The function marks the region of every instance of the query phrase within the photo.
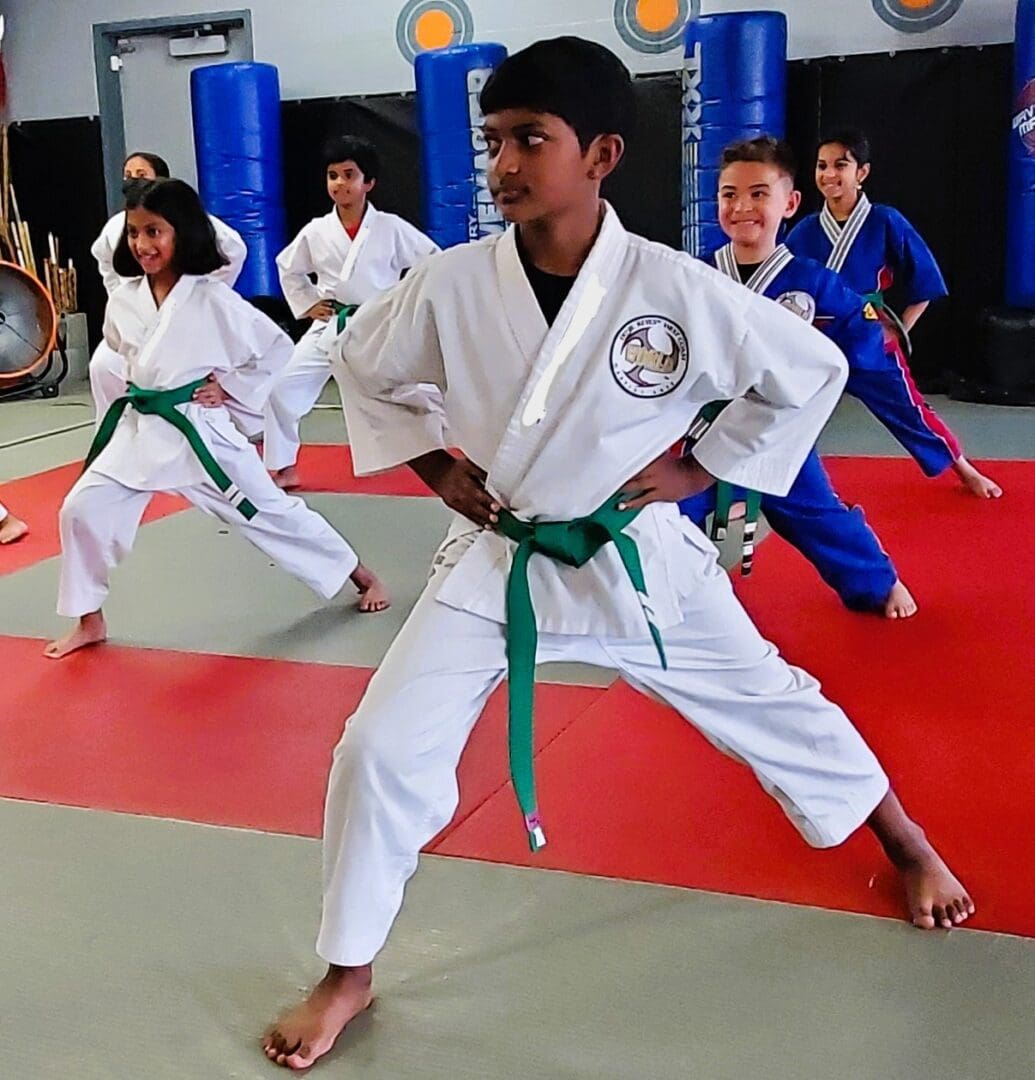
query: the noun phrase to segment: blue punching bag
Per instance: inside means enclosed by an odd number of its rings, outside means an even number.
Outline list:
[[[683,103],[682,131],[683,149],[682,208],[684,250],[696,256],[706,254],[725,241],[717,220],[718,167],[722,150],[729,142],[766,133],[782,138],[785,129],[787,46],[786,16],[775,12],[751,12],[699,16],[688,23],[684,34]]]
[[[262,63],[241,62],[197,67],[191,73],[190,82],[199,194],[207,210],[240,232],[249,254],[234,288],[246,298],[281,295],[275,260],[285,241],[279,81],[276,67]]]
[[[1006,301],[1010,307],[1035,309],[1035,0],[1019,0],[1016,14],[1014,104],[1009,142]]]
[[[421,140],[422,182],[425,232],[443,248],[501,232],[506,226],[488,190],[486,145],[481,128],[483,119],[479,104],[479,94],[494,69],[507,57],[507,50],[498,43],[460,45],[421,53],[415,59],[418,123]]]

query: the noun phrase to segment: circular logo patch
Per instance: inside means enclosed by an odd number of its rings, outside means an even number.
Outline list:
[[[872,0],[873,8],[882,20],[895,29],[909,33],[921,33],[942,25],[954,16],[962,4],[964,0]]]
[[[417,54],[458,44],[467,44],[473,39],[474,27],[473,16],[465,0],[407,0],[397,17],[396,32],[397,45],[404,57],[412,64]]]
[[[816,304],[814,298],[806,292],[797,290],[787,292],[779,296],[776,302],[781,306],[811,324],[814,320],[816,312]]]
[[[1035,79],[1031,79],[1022,90],[1015,106],[1015,114],[1012,120],[1011,127],[1018,135],[1029,154],[1035,156]]]
[[[624,391],[638,398],[656,398],[669,394],[677,388],[685,377],[689,363],[689,349],[685,332],[670,319],[659,315],[647,315],[630,320],[617,333],[611,347],[610,362],[613,375]]]
[[[698,15],[700,11],[700,0],[614,0],[614,20],[617,31],[625,43],[637,51],[644,53],[662,53],[680,46],[683,40],[683,31],[689,19]]]

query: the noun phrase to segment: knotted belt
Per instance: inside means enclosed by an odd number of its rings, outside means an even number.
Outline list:
[[[885,302],[883,291],[878,290],[864,295],[864,300],[872,305],[878,314],[882,324],[891,335],[898,340],[907,359],[912,356],[912,341],[908,330],[898,314]]]
[[[506,642],[509,681],[508,736],[511,777],[533,852],[544,846],[546,841],[537,806],[533,758],[534,672],[538,635],[528,578],[528,563],[533,554],[541,554],[573,567],[582,567],[605,545],[613,542],[640,602],[663,669],[668,667],[661,636],[652,620],[638,547],[634,539],[621,531],[639,514],[639,509],[618,510],[620,496],[614,496],[590,515],[568,521],[546,522],[526,522],[503,509],[499,515],[498,531],[517,543],[506,590]]]
[[[218,488],[245,519],[250,520],[258,513],[255,506],[245,497],[218,463],[193,424],[176,406],[191,402],[195,391],[206,385],[208,378],[202,378],[180,387],[166,390],[144,389],[129,382],[127,393],[113,402],[105,414],[88,452],[84,465],[84,472],[109,443],[126,408],[130,406],[143,415],[157,415],[176,427],[184,436],[207,474]]]
[[[744,488],[745,512],[743,522],[743,535],[741,555],[741,574],[747,577],[752,571],[755,539],[761,506],[761,492]],[[710,535],[712,540],[718,542],[725,540],[728,533],[731,509],[736,496],[735,486],[726,481],[718,480],[716,484],[716,503]],[[725,401],[715,401],[703,407],[696,418],[688,433],[684,453],[700,439],[720,413],[730,403]]]

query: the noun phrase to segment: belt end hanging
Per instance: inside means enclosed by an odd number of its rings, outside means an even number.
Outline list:
[[[530,846],[530,850],[534,853],[542,849],[546,844],[546,837],[538,813],[526,814],[524,819]]]

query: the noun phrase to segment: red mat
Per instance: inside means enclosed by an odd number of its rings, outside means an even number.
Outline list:
[[[1035,463],[997,462],[987,467],[1008,493],[1000,502],[981,502],[960,492],[951,481],[924,482],[910,461],[842,458],[830,464],[843,498],[861,501],[922,607],[916,619],[899,624],[846,612],[796,552],[774,538],[761,545],[753,578],[738,582],[738,591],[761,627],[789,658],[819,675],[829,695],[843,704],[881,757],[904,801],[972,889],[979,905],[978,927],[1035,936],[1035,846],[1029,825],[1035,782],[1035,550],[1018,532],[1035,497]],[[874,841],[863,833],[836,851],[811,852],[743,769],[718,754],[672,713],[623,687],[615,687],[547,749],[536,766],[549,843],[540,856],[529,855],[509,788],[501,791],[434,848],[440,853],[703,888],[883,915],[902,914],[897,885]]]
[[[83,463],[75,462],[34,475],[0,484],[0,500],[11,513],[27,522],[30,532],[25,538],[13,544],[0,546],[0,575],[11,573],[59,555],[58,514],[62,501],[80,474]],[[159,494],[151,502],[142,520],[146,523],[165,517],[187,507],[186,501],[174,496]]]
[[[310,836],[320,835],[326,773],[346,716],[354,709],[372,673],[366,669],[107,646],[54,662],[42,657],[42,640],[0,636],[0,651],[4,660],[4,707],[0,722],[0,796]],[[492,699],[467,748],[461,766],[461,805],[452,829],[506,783],[505,698],[498,692]],[[601,689],[555,686],[543,687],[543,719],[536,743],[542,748],[602,694]]]
[[[0,484],[0,500],[13,514],[29,523],[30,534],[17,543],[0,547],[0,575],[14,572],[60,554],[58,531],[58,513],[62,501],[81,471],[81,462],[75,462],[39,474]],[[301,450],[299,465],[304,492],[321,492],[376,495],[429,496],[433,494],[410,469],[404,467],[371,477],[357,478],[353,475],[351,453],[346,445],[305,445]],[[174,496],[159,494],[152,501],[143,519],[144,524],[160,519],[190,506],[186,501]]]
[[[975,927],[1035,936],[1035,848],[1029,824],[1035,781],[1035,655],[1030,627],[1035,623],[1035,553],[1021,530],[1035,494],[1035,463],[996,463],[988,469],[1008,491],[1001,502],[981,502],[958,492],[952,481],[925,482],[906,460],[866,459],[830,463],[843,497],[865,502],[869,516],[921,604],[920,616],[900,624],[846,612],[799,555],[774,538],[760,547],[755,576],[737,585],[747,607],[789,658],[811,669],[850,713],[883,760],[905,802],[967,882],[979,904]],[[353,669],[106,647],[56,664],[42,660],[39,642],[0,638],[5,664],[4,756],[0,757],[0,794],[315,835],[330,749],[367,676]],[[674,714],[620,686],[605,691],[543,686],[539,691],[538,776],[550,845],[537,857],[529,856],[506,774],[501,699],[497,696],[464,757],[462,813],[431,848],[440,853],[660,882],[877,914],[902,914],[896,881],[873,841],[863,833],[833,852],[810,851],[743,768],[722,757]]]
[[[406,466],[372,476],[359,478],[354,475],[350,448],[346,445],[330,445],[305,445],[301,448],[298,465],[302,485],[300,492],[364,494],[386,496],[433,496],[433,492]]]

